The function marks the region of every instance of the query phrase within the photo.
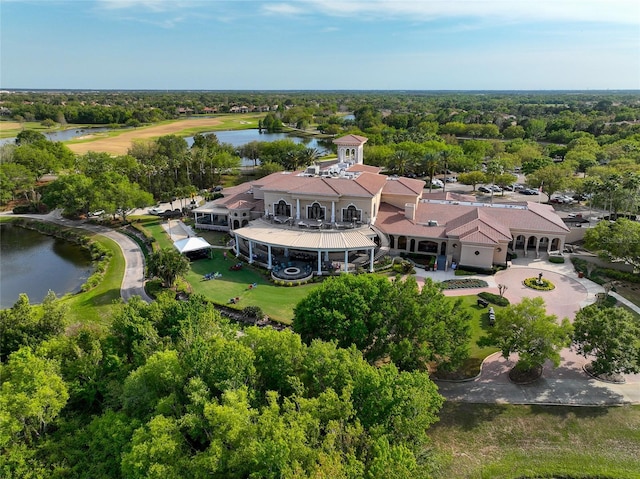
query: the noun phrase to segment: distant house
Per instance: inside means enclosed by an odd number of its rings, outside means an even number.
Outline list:
[[[338,262],[344,271],[352,271],[359,265],[372,270],[375,259],[387,253],[394,255],[410,253],[425,256],[436,256],[439,269],[446,269],[454,262],[461,266],[484,268],[506,264],[508,250],[518,250],[523,255],[539,255],[563,249],[568,228],[551,206],[530,202],[492,205],[474,202],[476,198],[457,194],[423,195],[425,184],[422,180],[382,175],[379,168],[363,164],[363,145],[368,139],[354,134],[333,140],[338,147],[338,162],[323,170],[311,169],[301,172],[278,172],[257,180],[224,190],[224,196],[194,210],[197,228],[227,231],[234,237],[236,253],[251,262],[259,261],[270,269],[274,267],[274,258],[291,257],[302,258],[310,264],[314,274],[325,274],[330,266]]]

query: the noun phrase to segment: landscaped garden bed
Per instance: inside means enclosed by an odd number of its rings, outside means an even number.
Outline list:
[[[446,280],[442,281],[443,289],[454,289],[475,288],[479,288],[488,287],[488,283],[483,280],[472,278],[467,279],[454,279]]]

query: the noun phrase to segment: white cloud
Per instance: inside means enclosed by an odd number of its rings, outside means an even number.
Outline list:
[[[636,0],[450,0],[446,1],[438,0],[300,0],[279,4],[284,13],[284,6],[289,5],[298,14],[302,9],[310,13],[323,13],[328,15],[349,17],[356,16],[380,18],[408,18],[425,21],[444,18],[489,18],[513,21],[538,20],[565,22],[587,22],[629,24],[640,25],[640,3]]]

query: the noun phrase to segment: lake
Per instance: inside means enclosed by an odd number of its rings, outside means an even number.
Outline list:
[[[42,132],[47,139],[54,142],[63,141],[67,141],[85,135],[98,133],[111,130],[110,128],[104,127],[96,127],[94,128],[81,128],[50,132]],[[0,139],[0,146],[6,144],[15,143],[16,137]]]
[[[75,245],[66,241],[38,233],[38,232],[2,223],[0,229],[0,309],[10,308],[17,300],[20,293],[26,293],[32,304],[41,303],[50,289],[59,296],[69,292],[78,292],[80,288],[93,273],[89,253]]]

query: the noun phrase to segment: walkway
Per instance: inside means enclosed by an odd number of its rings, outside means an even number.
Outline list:
[[[45,215],[15,215],[9,214],[6,216],[22,216],[41,221],[46,221],[70,227],[85,229],[102,235],[111,239],[118,244],[123,254],[125,261],[125,265],[122,283],[121,284],[121,297],[126,302],[133,296],[139,296],[146,302],[152,302],[151,298],[147,295],[144,286],[145,278],[144,265],[144,256],[137,243],[126,235],[110,228],[91,224],[81,221],[69,220],[62,217],[57,210]]]
[[[583,366],[590,361],[577,354],[569,347],[561,352],[562,359],[559,368],[553,368],[550,362],[545,365],[542,378],[529,385],[515,385],[508,378],[508,372],[515,364],[515,356],[505,360],[498,352],[485,359],[479,377],[469,381],[459,382],[437,381],[441,394],[449,400],[474,403],[494,403],[593,406],[631,404],[640,404],[640,374],[624,375],[626,384],[613,384],[594,379],[584,372]],[[444,294],[450,296],[476,294],[481,291],[498,292],[497,284],[505,284],[508,288],[504,295],[513,303],[517,303],[524,297],[542,297],[545,301],[547,312],[560,318],[567,317],[572,320],[579,309],[596,301],[598,293],[605,292],[601,286],[585,278],[579,278],[569,260],[562,264],[551,263],[544,259],[517,258],[509,269],[500,272],[493,276],[476,276],[490,283],[488,288],[455,290],[445,290]],[[556,288],[548,292],[540,292],[524,287],[522,280],[529,277],[536,277],[540,272],[555,284]],[[453,271],[441,271],[429,272],[417,269],[417,280],[423,283],[426,276],[438,281],[455,278]],[[640,307],[625,300],[630,308],[640,314]]]

